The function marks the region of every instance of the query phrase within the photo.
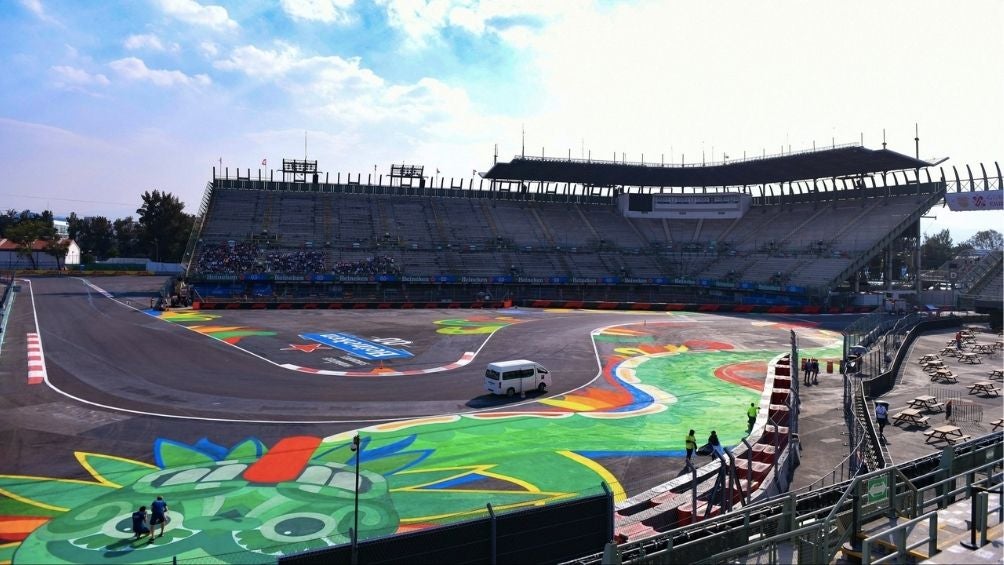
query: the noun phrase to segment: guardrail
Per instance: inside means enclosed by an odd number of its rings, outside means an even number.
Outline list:
[[[847,540],[859,545],[856,536],[870,520],[900,515],[912,520],[936,508],[944,508],[970,492],[979,474],[993,475],[994,469],[1001,466],[1004,449],[1004,433],[997,433],[942,449],[942,453],[859,475],[842,486],[840,497],[834,503],[821,491],[799,494],[792,493],[656,536],[621,545],[617,549],[623,563],[720,563],[739,556],[752,560],[758,556],[769,562],[829,563]],[[577,564],[606,563],[601,553],[568,562]],[[937,465],[935,470],[927,472],[920,469]]]
[[[987,483],[988,487],[979,486],[975,483],[970,486],[973,491],[973,500],[970,523],[971,539],[969,544],[962,544],[971,549],[978,549],[988,543],[989,515],[996,513],[998,517],[998,523],[1004,522],[1004,504],[999,504],[994,508],[989,508],[989,499],[991,493],[1004,497],[1004,489],[999,485],[1000,477],[988,477],[982,481]],[[997,489],[989,488],[991,480],[996,478],[998,482]],[[977,533],[981,535],[977,544]]]
[[[938,513],[935,511],[898,525],[890,529],[868,537],[862,542],[862,565],[876,564],[898,560],[904,560],[908,557],[907,552],[923,545],[928,544],[928,555],[934,555],[937,551],[937,539]],[[896,552],[884,556],[878,559],[872,560],[871,555],[872,544],[885,538],[885,536],[893,535]],[[907,546],[906,539],[910,529],[924,521],[928,522],[929,533],[927,537]]]

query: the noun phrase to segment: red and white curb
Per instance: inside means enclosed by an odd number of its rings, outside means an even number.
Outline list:
[[[475,358],[475,352],[464,352],[461,358],[454,362],[447,365],[425,369],[421,369],[401,371],[397,371],[387,368],[375,368],[369,371],[339,371],[304,367],[292,364],[281,364],[280,366],[287,369],[312,374],[340,376],[361,377],[400,376],[427,374],[450,370],[466,366]]]
[[[28,374],[27,376],[28,384],[41,384],[47,377],[44,359],[39,335],[36,333],[27,333],[27,342]]]

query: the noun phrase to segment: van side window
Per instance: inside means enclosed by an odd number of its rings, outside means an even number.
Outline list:
[[[520,372],[522,378],[530,377],[533,377],[535,373],[534,369],[522,369]]]
[[[508,371],[503,373],[503,380],[509,380],[513,379],[520,378],[520,371]]]

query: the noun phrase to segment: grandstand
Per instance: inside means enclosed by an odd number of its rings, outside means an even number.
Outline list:
[[[653,301],[691,300],[805,304],[819,303],[901,235],[918,235],[920,217],[945,196],[946,181],[933,181],[925,163],[891,152],[850,147],[702,167],[672,167],[516,158],[509,164],[496,164],[478,184],[451,188],[385,184],[383,180],[320,182],[318,175],[287,183],[223,175],[210,182],[186,258],[188,273],[200,294],[222,298],[253,295],[323,298],[341,295],[372,296],[376,292],[424,293],[428,298],[466,296],[491,287],[498,296],[587,299],[619,292]],[[672,204],[671,214],[640,215],[624,213],[628,197],[656,200],[671,195],[692,195],[693,204]],[[242,269],[220,269],[204,259],[208,254],[220,255],[221,245],[245,256]],[[709,210],[708,203],[720,196],[743,195],[744,211]],[[295,254],[309,254],[310,261],[281,259]],[[631,186],[632,182],[664,183],[660,186]]]
[[[919,236],[919,217],[943,198],[948,183],[933,180],[925,162],[885,150],[873,151],[854,146],[694,167],[516,158],[510,163],[497,163],[478,183],[401,185],[357,176],[354,182],[307,176],[299,182],[252,180],[250,176],[213,175],[185,258],[189,276],[203,297],[266,296],[325,298],[420,295],[427,299],[468,297],[482,291],[517,298],[633,299],[650,301],[715,301],[772,304],[823,304],[834,289],[848,282],[855,291],[856,273],[900,236]],[[203,257],[225,253],[225,247],[245,256],[243,269],[223,268]],[[631,214],[628,206],[653,204],[662,212]],[[306,253],[311,260],[283,260],[282,256]],[[665,204],[664,195],[690,195]]]

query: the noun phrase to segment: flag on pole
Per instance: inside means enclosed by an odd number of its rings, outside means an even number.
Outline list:
[[[263,167],[264,166],[267,166],[267,159],[263,158],[261,163]]]
[[[440,171],[437,167],[436,172],[437,175],[440,174]]]

